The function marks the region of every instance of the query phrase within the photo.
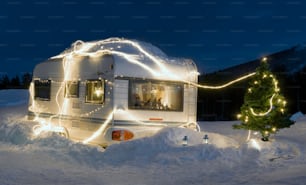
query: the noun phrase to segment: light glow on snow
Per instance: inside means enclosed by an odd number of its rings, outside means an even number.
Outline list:
[[[66,132],[64,127],[58,126],[53,125],[51,122],[47,121],[44,119],[37,119],[34,121],[37,121],[41,124],[35,125],[32,129],[35,137],[36,136],[37,136],[45,132],[50,132],[61,133],[65,134]]]
[[[257,149],[259,151],[261,151],[261,147],[258,142],[254,139],[250,139],[250,143],[249,141],[251,147]]]

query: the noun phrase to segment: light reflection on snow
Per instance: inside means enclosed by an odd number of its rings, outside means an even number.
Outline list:
[[[258,150],[259,151],[261,151],[261,147],[258,142],[254,139],[250,139],[249,144],[250,144],[250,148],[251,147]]]
[[[48,132],[53,132],[58,133],[65,134],[66,132],[64,127],[54,125],[50,122],[49,122],[44,119],[37,119],[34,121],[38,121],[40,124],[33,126],[32,131],[33,129],[34,136],[37,136],[43,133]]]

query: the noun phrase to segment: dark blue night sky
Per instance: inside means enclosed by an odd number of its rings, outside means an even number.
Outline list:
[[[105,39],[111,37],[123,37],[145,41],[157,46],[170,56],[191,58],[196,62],[201,73],[211,72],[261,57],[267,54],[286,49],[298,44],[306,44],[306,2],[297,0],[262,0],[258,1],[236,0],[216,0],[176,0],[172,1],[166,0],[121,0],[117,1],[111,0],[86,0],[82,1],[68,0],[61,1],[55,0],[1,0],[0,7],[0,74],[18,75],[24,72],[31,72],[36,64],[59,53],[76,40],[88,41]]]

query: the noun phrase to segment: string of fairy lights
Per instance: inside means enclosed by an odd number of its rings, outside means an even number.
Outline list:
[[[270,82],[272,86],[272,92],[271,89],[265,91],[267,96],[270,94],[270,98],[266,101],[268,101],[267,105],[263,105],[266,103],[263,103],[261,107],[256,107],[256,109],[248,104],[245,109],[241,110],[241,114],[237,114],[237,118],[247,125],[251,123],[249,122],[255,123],[252,121],[256,120],[260,119],[265,116],[267,120],[268,119],[270,114],[273,116],[272,111],[274,111],[273,113],[280,113],[284,116],[285,108],[287,103],[284,98],[280,94],[280,89],[278,85],[278,82],[275,76],[269,71],[261,70],[263,71],[258,72],[258,76],[254,79],[253,84],[254,85],[249,88],[248,87],[247,93],[251,94],[255,92],[257,90],[259,90],[260,86],[263,83],[264,79],[266,83]],[[266,140],[268,136],[269,138],[270,133],[275,133],[279,128],[274,124],[269,124],[265,125],[263,130],[260,130],[264,139]],[[267,62],[267,58],[265,56],[262,60],[263,63]],[[250,135],[251,131],[249,129],[249,134],[247,140],[248,142],[250,139]],[[261,109],[267,109],[265,110],[259,110]],[[248,128],[254,127],[250,125],[250,127]],[[251,118],[252,120],[251,122],[250,120]],[[266,87],[261,87],[264,88]]]
[[[274,109],[275,105],[273,102],[277,94],[278,95],[280,91],[280,89],[278,86],[278,82],[274,75],[272,74],[265,73],[262,75],[262,79],[271,78],[273,83],[273,93],[269,100],[268,99],[269,104],[269,108],[265,111],[259,112],[255,112],[253,107],[249,107],[249,109],[252,115],[257,117],[261,117],[266,116]],[[276,102],[281,107],[279,111],[282,113],[284,113],[285,109],[284,109],[287,103],[285,100],[278,98]],[[244,121],[246,124],[249,120],[248,116],[245,116]],[[249,88],[247,93],[251,93],[253,92],[253,88]],[[267,58],[265,56],[262,60],[262,62],[267,62]],[[239,114],[238,113],[237,117],[239,120],[242,116],[243,115]],[[256,84],[260,83],[256,80],[252,83]]]
[[[125,59],[130,62],[143,68],[143,69],[156,76],[164,75],[173,80],[178,80],[196,87],[206,89],[220,89],[225,88],[233,84],[251,77],[257,73],[253,72],[226,83],[222,85],[215,86],[203,85],[190,81],[184,80],[179,76],[170,72],[164,65],[164,61],[158,58],[151,54],[147,51],[140,45],[136,42],[129,40],[118,39],[112,40],[105,40],[92,43],[86,43],[82,41],[78,41],[74,43],[72,47],[74,49],[71,51],[51,58],[62,58],[63,61],[64,79],[62,82],[56,82],[61,84],[59,89],[56,95],[56,101],[59,111],[57,115],[60,117],[64,113],[68,106],[65,106],[65,102],[59,102],[59,98],[60,92],[65,86],[65,82],[68,81],[71,74],[71,67],[73,62],[74,56],[83,56],[98,57],[106,53],[110,53],[116,55]],[[152,61],[159,67],[160,71],[153,70],[145,64],[138,61],[135,55],[128,54],[123,52],[114,50],[115,48],[103,49],[103,44],[108,44],[110,43],[126,44],[130,45],[136,49],[143,55],[147,57]],[[39,125],[35,125],[33,128],[33,132],[38,135],[44,131],[62,132],[63,130],[60,125],[58,126],[52,126],[51,121],[49,122],[40,118],[36,121],[39,121]],[[92,135],[83,141],[83,143],[87,143],[91,141],[103,133],[113,118],[114,113],[118,110],[114,109],[107,117],[105,121],[101,125]],[[270,99],[270,109],[265,112],[256,113],[253,109],[249,110],[256,116],[263,116],[269,113],[272,109],[273,105],[273,101],[274,95]],[[101,106],[80,115],[81,116],[89,116],[101,110],[103,106]],[[275,92],[277,92],[278,88],[276,79],[270,75],[269,77],[273,78],[274,83],[275,87]],[[97,46],[99,48],[94,52],[90,51]],[[194,75],[198,75],[197,71],[190,72]],[[141,122],[136,118],[132,117],[137,121]],[[122,48],[119,44],[118,48]]]

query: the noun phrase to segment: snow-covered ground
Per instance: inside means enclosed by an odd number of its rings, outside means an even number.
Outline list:
[[[246,142],[248,131],[232,130],[232,122],[200,122],[202,133],[180,128],[166,128],[153,137],[126,142],[110,146],[106,150],[73,142],[54,134],[34,139],[31,134],[31,123],[26,121],[28,91],[24,90],[0,90],[0,185],[20,185],[63,184],[67,185],[90,184],[102,185],[113,184],[119,185],[174,184],[205,184],[209,185],[220,184],[232,185],[243,184],[273,184],[282,185],[305,184],[306,178],[306,116],[299,117],[296,123],[291,128],[281,130],[277,135],[273,137],[271,142],[262,142],[253,135],[250,141]],[[188,146],[182,146],[182,139],[185,135],[189,137]],[[209,136],[208,144],[202,143],[202,139],[205,134]]]

